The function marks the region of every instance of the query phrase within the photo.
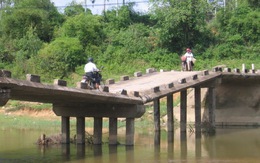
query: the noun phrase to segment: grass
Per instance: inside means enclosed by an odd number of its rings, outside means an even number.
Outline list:
[[[46,120],[41,118],[29,117],[25,115],[21,116],[18,116],[10,114],[0,114],[0,119],[1,127],[2,129],[7,128],[27,129],[50,129],[54,130],[59,129],[61,125],[59,120]]]
[[[56,129],[60,130],[61,124],[61,118],[57,116],[58,117],[56,117],[45,115],[45,117],[39,117],[32,115],[29,114],[34,113],[38,113],[42,111],[43,112],[52,110],[52,105],[50,104],[35,103],[29,102],[31,103],[13,100],[10,100],[7,104],[7,105],[1,108],[0,109],[1,111],[2,109],[2,115],[0,112],[0,123],[2,127],[3,128],[7,128],[28,129],[52,129],[56,130]],[[94,122],[93,118],[86,118],[86,122],[85,127],[88,128],[93,128],[94,124]],[[72,131],[76,131],[76,118],[71,116],[70,121],[70,126]],[[109,123],[108,118],[104,118],[103,121],[103,125],[104,129],[109,127]],[[123,127],[125,127],[125,122],[123,118],[122,120],[118,120],[118,128]],[[30,112],[23,112],[19,114],[14,114],[20,111],[27,111],[26,110]]]
[[[33,110],[40,111],[45,109],[52,108],[52,104],[46,103],[40,103],[26,102],[14,100],[10,100],[5,106],[6,109],[4,110],[8,112],[21,110],[21,109],[25,108],[29,110]]]

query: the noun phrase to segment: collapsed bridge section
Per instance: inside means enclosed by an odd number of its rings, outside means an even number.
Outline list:
[[[70,117],[77,117],[77,133],[76,142],[80,144],[85,144],[85,117],[94,117],[94,144],[102,144],[102,117],[108,117],[110,121],[109,123],[110,127],[109,135],[110,139],[109,144],[117,144],[117,118],[126,118],[126,145],[132,145],[134,140],[134,119],[142,116],[145,111],[143,101],[138,97],[121,94],[110,93],[105,91],[101,91],[82,89],[85,88],[84,83],[80,83],[76,88],[72,88],[65,86],[67,85],[66,81],[60,80],[55,80],[53,85],[44,84],[40,82],[40,76],[28,74],[26,76],[26,80],[20,80],[11,78],[11,71],[1,70],[0,73],[0,102],[1,106],[5,105],[9,99],[15,100],[48,103],[53,104],[53,110],[56,115],[61,117],[62,143],[70,143]]]

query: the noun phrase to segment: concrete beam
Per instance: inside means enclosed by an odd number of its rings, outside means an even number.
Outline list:
[[[221,84],[222,80],[223,79],[219,77],[217,78],[216,78],[210,81],[204,83],[200,85],[198,86],[202,88],[214,87],[220,84]],[[197,87],[197,86],[198,85],[194,86]]]
[[[0,88],[0,106],[4,106],[9,100],[11,98],[11,94],[10,96],[11,93],[11,90],[9,89],[3,88],[5,89]]]
[[[79,116],[86,117],[115,117],[120,118],[118,117],[131,118],[137,118],[141,117],[144,113],[145,109],[144,105],[123,105],[117,104],[119,105],[107,104],[94,103],[90,104],[53,104],[53,109],[54,113],[58,116],[62,116],[79,117]]]

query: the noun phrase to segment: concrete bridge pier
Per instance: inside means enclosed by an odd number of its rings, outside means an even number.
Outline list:
[[[102,144],[102,138],[103,118],[108,116],[109,120],[109,144],[114,145],[118,144],[117,140],[117,136],[118,118],[122,117],[126,118],[126,134],[125,145],[134,145],[134,132],[135,118],[141,116],[145,111],[144,105],[124,105],[126,104],[114,105],[95,104],[91,105],[89,103],[87,107],[86,105],[55,104],[54,103],[53,108],[54,113],[58,116],[61,116],[61,126],[62,140],[61,142],[65,144],[70,143],[70,117],[76,117],[76,144],[85,144],[85,117],[94,117],[94,122],[93,143],[97,145]]]
[[[209,104],[208,108],[209,112],[208,111],[209,116],[209,120],[210,126],[211,127],[214,129],[216,127],[215,124],[215,118],[216,102],[216,92],[215,87],[209,87],[208,91],[209,93],[208,98],[209,96]]]
[[[109,118],[109,144],[112,145],[116,145],[117,143],[117,129],[118,125],[117,118],[113,117]]]
[[[187,124],[187,91],[186,89],[180,92],[180,131],[182,132],[186,132]]]
[[[79,144],[85,144],[85,117],[76,117],[76,143]]]
[[[69,144],[70,142],[70,117],[61,116],[61,132],[62,134],[61,139],[61,143],[64,144]],[[76,117],[76,143],[79,144],[85,144],[85,117]]]
[[[69,144],[70,142],[70,117],[68,117],[62,116],[61,119],[61,134],[62,132],[61,139],[61,143],[64,144]]]
[[[160,99],[158,98],[156,98],[153,103],[154,105],[154,123],[155,131],[160,131]]]
[[[117,136],[118,118],[112,117],[110,117],[109,120],[109,145],[116,145],[118,144],[117,140]],[[125,144],[128,145],[133,145],[134,143],[134,124],[135,118],[126,118],[126,137]],[[102,144],[102,122],[103,122],[102,118],[96,118],[98,117],[94,118],[94,141],[93,143],[97,145],[100,144]]]
[[[194,97],[195,103],[195,132],[200,133],[201,131],[201,88],[198,86],[194,88],[194,95],[195,99]]]
[[[103,144],[102,143],[102,131],[103,121],[102,117],[94,117],[94,136],[93,143],[97,145]]]
[[[76,117],[76,143],[79,144],[85,144],[85,117]],[[70,143],[70,117],[68,117],[62,116],[61,121],[61,128],[62,132],[61,143],[66,144]],[[103,121],[102,117],[94,117],[94,135],[93,144],[98,145],[102,144],[102,126]],[[109,145],[114,145],[118,144],[117,139],[117,127],[118,125],[117,118],[109,118]],[[134,143],[134,125],[135,119],[133,118],[126,118],[126,137],[125,144],[128,145],[133,145]]]
[[[201,132],[201,124],[202,126],[201,119],[201,86],[197,86],[195,87],[194,88],[194,93],[195,113],[195,131],[197,132]],[[186,132],[187,128],[187,89],[180,91],[180,126],[181,132]],[[215,110],[216,104],[215,100],[216,98],[215,91],[215,87],[213,86],[208,86],[209,90],[208,92],[209,94],[209,103],[208,108],[209,106],[208,118],[209,116],[209,122],[212,127],[215,127]],[[174,118],[173,107],[174,109],[173,102],[173,94],[169,94],[171,95],[167,95],[167,131],[169,132],[173,131],[174,125]],[[160,102],[159,98],[157,98],[153,101],[154,109],[154,121],[155,131],[159,131],[160,129]]]
[[[174,130],[173,131],[174,122],[173,107],[173,101],[174,103],[173,98],[173,94],[169,95],[167,97],[167,131],[169,132],[173,132]]]
[[[187,89],[180,91],[180,124],[181,132],[186,132],[187,124]],[[196,122],[195,123],[196,131],[200,132],[201,130],[201,88],[199,87],[195,87],[195,95],[194,93],[195,99],[195,118]],[[169,94],[171,95],[167,95],[167,130],[168,132],[172,132],[174,128],[174,124],[173,101],[173,94]],[[153,100],[154,116],[154,123],[155,131],[159,131],[160,129],[160,100],[161,99],[157,98]]]
[[[133,145],[134,143],[134,118],[127,118],[126,121],[126,145]]]

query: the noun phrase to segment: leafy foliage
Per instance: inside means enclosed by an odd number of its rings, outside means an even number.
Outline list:
[[[61,29],[61,36],[70,37],[75,37],[79,39],[80,41],[80,43],[83,47],[84,48],[89,44],[98,45],[101,43],[102,39],[103,32],[102,31],[102,25],[100,21],[101,21],[99,17],[89,14],[80,14],[73,17],[69,17],[64,23]]]
[[[233,1],[228,1],[225,8],[217,7],[204,0],[187,0],[151,1],[152,6],[149,13],[141,14],[133,10],[134,3],[119,7],[105,12],[101,15],[93,15],[89,10],[85,10],[81,5],[74,2],[67,7],[63,13],[59,13],[49,0],[36,1],[32,0],[7,0],[2,3],[0,16],[0,69],[11,69],[13,77],[21,77],[28,73],[40,74],[43,81],[50,81],[56,78],[72,80],[80,80],[85,62],[88,57],[93,57],[98,66],[105,66],[103,78],[117,77],[122,74],[130,75],[137,71],[143,71],[150,67],[169,70],[173,69],[180,70],[180,57],[187,47],[191,47],[197,61],[195,66],[196,70],[210,68],[227,60],[233,66],[242,62],[250,64],[255,61],[258,67],[259,50],[260,22],[259,2],[254,0],[243,0]],[[214,16],[214,8],[218,15]]]
[[[85,12],[83,11],[85,10],[82,5],[78,4],[74,1],[73,0],[69,6],[65,8],[64,13],[65,15],[70,17],[73,16],[78,15]]]
[[[242,3],[241,5],[236,8],[232,10],[224,10],[224,9],[219,12],[212,28],[219,30],[215,31],[217,43],[207,50],[204,57],[211,57],[217,59],[251,59],[259,57],[259,51],[251,47],[256,47],[259,45],[260,35],[260,14],[259,10],[255,10],[247,5]],[[211,54],[207,53],[210,51]]]
[[[33,28],[40,39],[47,42],[51,41],[53,33],[54,27],[60,23],[62,22],[62,17],[54,6],[49,0],[36,1],[34,0],[25,0],[23,1],[14,1],[17,3],[14,3],[14,7],[6,8],[4,13],[3,11],[2,14],[2,21],[1,25],[2,33],[7,36],[14,39],[15,38],[22,38],[30,28]]]
[[[188,0],[184,1],[180,0],[171,0],[169,1],[156,1],[156,4],[154,8],[154,13],[151,17],[157,21],[155,26],[158,30],[159,37],[161,42],[161,47],[166,48],[173,52],[178,52],[178,53],[182,52],[184,48],[188,47],[193,48],[198,42],[207,45],[210,41],[210,34],[207,30],[206,26],[206,22],[207,14],[210,10],[210,8],[207,2],[203,0],[193,1],[195,0]],[[199,37],[201,40],[197,41]]]
[[[43,77],[50,80],[51,79],[57,78],[62,79],[66,76],[67,76],[69,72],[73,72],[78,65],[83,61],[86,56],[84,56],[83,49],[81,45],[80,47],[80,41],[76,38],[68,38],[63,37],[55,40],[49,44],[39,51],[39,55],[36,57],[32,58],[31,63],[34,63],[34,68],[36,72],[43,75]]]

